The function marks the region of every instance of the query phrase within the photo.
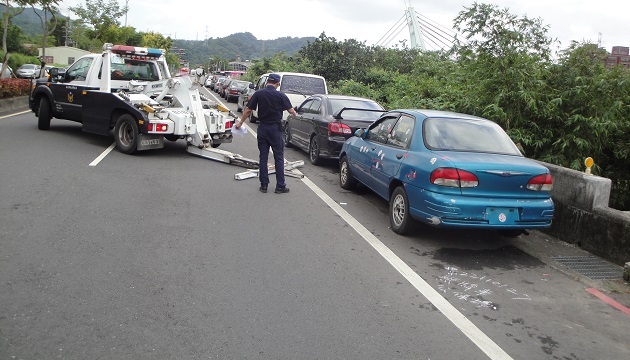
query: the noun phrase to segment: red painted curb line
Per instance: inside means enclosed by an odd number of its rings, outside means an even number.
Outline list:
[[[605,295],[599,291],[593,288],[588,288],[585,290],[601,300],[612,306],[625,313],[625,314],[630,316],[630,309],[620,304],[614,300]]]

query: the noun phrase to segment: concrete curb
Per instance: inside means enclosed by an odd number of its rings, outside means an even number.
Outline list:
[[[8,98],[4,99],[0,99],[0,115],[7,115],[18,112],[25,111],[29,109],[28,104],[28,96],[19,96],[21,97]]]

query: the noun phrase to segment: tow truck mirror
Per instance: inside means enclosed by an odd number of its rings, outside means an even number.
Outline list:
[[[65,72],[60,72],[59,70],[61,69],[54,67],[49,70],[50,80],[52,82],[58,82],[62,80],[64,78]]]

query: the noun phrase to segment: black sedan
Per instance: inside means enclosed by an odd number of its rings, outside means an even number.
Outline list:
[[[295,145],[308,152],[310,162],[316,165],[320,163],[322,158],[338,158],[343,143],[354,134],[357,129],[366,128],[376,120],[385,111],[383,107],[373,100],[350,96],[317,94],[309,97],[296,109],[298,116],[289,116],[283,125],[285,146],[289,147]]]

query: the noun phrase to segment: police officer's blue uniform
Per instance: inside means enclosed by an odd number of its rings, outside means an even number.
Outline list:
[[[266,189],[269,183],[269,177],[267,164],[270,146],[273,151],[276,173],[276,192],[287,192],[284,173],[284,144],[281,123],[283,111],[293,108],[290,101],[284,93],[277,91],[273,85],[267,85],[264,89],[260,89],[253,94],[247,105],[250,109],[254,109],[258,108],[258,116],[259,124],[257,137],[259,153],[259,178],[261,185],[261,191]],[[270,77],[277,82],[281,78],[276,74],[271,74]]]

